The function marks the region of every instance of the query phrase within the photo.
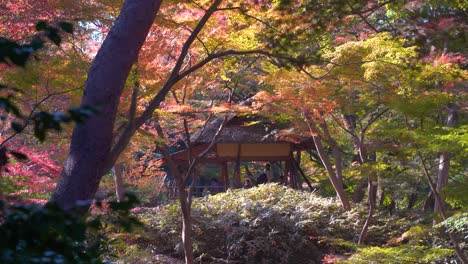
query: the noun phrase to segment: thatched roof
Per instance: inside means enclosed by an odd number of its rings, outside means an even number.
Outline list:
[[[213,162],[220,161],[234,160],[238,159],[247,161],[260,160],[283,160],[290,159],[290,150],[302,150],[314,148],[310,137],[291,140],[286,140],[284,136],[280,136],[280,131],[290,129],[287,125],[274,123],[267,119],[256,116],[247,116],[229,115],[227,119],[226,123],[215,141],[216,144],[213,150],[204,158]],[[191,138],[192,146],[192,155],[197,155],[203,152],[212,141],[216,133],[224,120],[224,117],[214,118],[214,120],[193,134]],[[171,155],[177,160],[187,160],[187,155],[186,150],[182,150]],[[238,143],[238,147],[232,145]]]
[[[215,143],[276,143],[287,142],[280,139],[278,132],[287,127],[284,125],[276,124],[258,117],[230,115],[224,127],[221,131]],[[219,128],[225,119],[220,117],[215,119],[203,128],[192,135],[191,139],[193,143],[210,143]]]

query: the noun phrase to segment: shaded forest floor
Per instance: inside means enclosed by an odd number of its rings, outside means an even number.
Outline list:
[[[440,231],[432,228],[431,216],[415,212],[403,212],[393,215],[385,211],[378,212],[370,228],[366,245],[360,247],[356,244],[360,230],[366,218],[366,207],[358,205],[348,212],[343,211],[336,199],[322,198],[314,194],[294,190],[274,184],[269,184],[245,190],[233,190],[221,194],[195,199],[192,211],[193,219],[194,249],[200,263],[435,263],[450,262],[455,256],[447,240]],[[153,208],[136,208],[135,212],[144,224],[143,228],[131,234],[112,234],[116,240],[112,247],[122,263],[179,263],[183,258],[183,250],[180,236],[181,226],[179,205],[175,203],[170,205]]]

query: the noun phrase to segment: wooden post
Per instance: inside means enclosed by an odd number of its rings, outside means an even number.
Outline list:
[[[293,167],[295,167],[296,174],[296,178],[298,189],[302,190],[302,191],[304,190],[302,184],[303,186],[303,182],[301,177],[300,176],[298,168],[300,168],[301,158],[301,150],[297,150],[296,152],[296,156],[294,161],[293,161]],[[299,166],[294,166],[294,165],[298,164],[297,165]]]
[[[290,165],[290,184],[291,188],[296,189],[297,189],[297,181],[296,177],[295,166],[293,166],[294,159],[290,159],[292,160],[288,161]]]
[[[236,160],[235,169],[234,180],[235,188],[240,188],[242,187],[240,175],[240,160],[241,148],[241,144],[238,144],[238,148]]]
[[[227,190],[229,187],[229,179],[228,168],[228,164],[227,162],[223,162],[222,165],[221,172],[223,184],[225,190]]]
[[[289,169],[290,184],[291,188],[295,189],[296,187],[295,171],[295,167],[293,166],[294,158],[292,147],[289,153],[289,160],[287,161],[289,165],[288,167]]]
[[[286,161],[288,160],[284,161],[285,166],[284,167],[284,175],[283,184],[287,186],[288,184],[289,170],[290,172],[289,166],[290,168],[289,164],[290,165],[288,161]]]

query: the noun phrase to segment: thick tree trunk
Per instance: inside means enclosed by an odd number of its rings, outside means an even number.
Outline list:
[[[91,202],[97,190],[102,176],[109,171],[113,164],[107,162],[113,139],[113,130],[119,99],[132,66],[136,60],[140,49],[153,22],[162,0],[125,0],[121,12],[106,38],[95,59],[89,72],[81,105],[89,105],[98,109],[98,114],[91,117],[83,124],[76,126],[73,132],[70,149],[68,156],[51,200],[66,209],[74,207],[80,201]]]
[[[116,164],[114,167],[114,178],[116,193],[116,197],[118,202],[122,202],[124,200],[125,194],[125,188],[123,178],[123,173],[121,168],[121,164]]]

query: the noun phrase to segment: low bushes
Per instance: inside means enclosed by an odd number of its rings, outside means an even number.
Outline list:
[[[300,192],[274,184],[269,184],[245,190],[232,190],[224,193],[195,200],[193,206],[193,233],[196,253],[202,258],[215,262],[223,260],[235,263],[320,263],[324,249],[317,242],[321,237],[330,236],[338,236],[352,240],[356,237],[357,231],[360,227],[361,220],[357,211],[344,212],[334,199],[322,198],[310,193]],[[155,240],[165,241],[165,245],[156,246],[161,252],[183,255],[180,235],[181,219],[178,204],[174,204],[161,208],[156,214],[149,210],[140,214],[141,219],[151,227],[156,235]]]
[[[330,259],[334,259],[348,263],[396,263],[418,259],[418,262],[427,263],[447,259],[454,255],[452,250],[439,247],[431,247],[432,232],[427,232],[425,228],[430,219],[414,214],[389,216],[386,212],[377,212],[373,224],[370,228],[368,238],[371,246],[357,246],[356,242],[367,213],[366,207],[358,205],[346,213],[335,199],[319,197],[311,193],[294,190],[275,184],[267,184],[257,187],[244,190],[231,190],[227,192],[194,200],[192,208],[194,249],[201,263],[321,263]],[[139,247],[146,247],[156,254],[166,254],[179,257],[183,257],[183,249],[180,236],[181,226],[181,216],[178,203],[156,208],[142,208],[138,213],[139,219],[146,224],[147,229],[144,236],[139,238]],[[408,239],[398,239],[406,232]],[[385,246],[392,238],[397,242]]]

